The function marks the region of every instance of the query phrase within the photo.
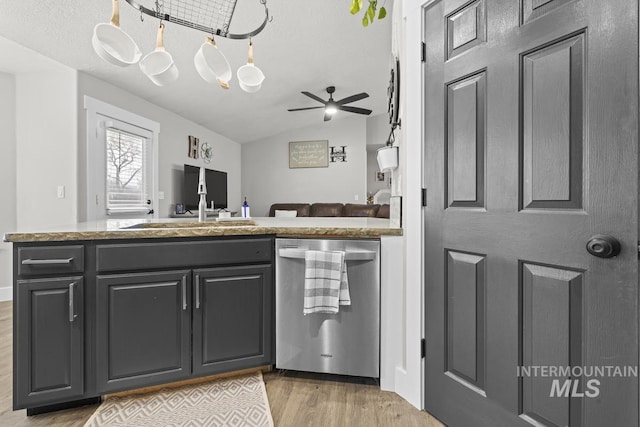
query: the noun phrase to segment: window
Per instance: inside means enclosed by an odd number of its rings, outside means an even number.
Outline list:
[[[85,96],[85,108],[87,112],[86,179],[84,183],[80,180],[80,185],[86,185],[86,210],[79,217],[90,220],[158,217],[157,194],[157,152],[159,129],[159,124],[150,120],[92,98]]]
[[[127,133],[110,127],[106,132],[106,206],[108,214],[123,212],[148,211],[151,202],[147,186],[149,180],[147,162],[148,155],[147,142],[145,138]]]

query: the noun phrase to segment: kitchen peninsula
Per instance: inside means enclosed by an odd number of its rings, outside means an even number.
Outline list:
[[[315,237],[376,238],[382,236],[402,236],[402,229],[390,226],[389,220],[377,218],[349,217],[332,218],[326,217],[284,218],[262,217],[246,221],[208,221],[200,224],[192,218],[184,219],[177,218],[153,220],[144,220],[136,219],[95,221],[39,230],[28,230],[6,233],[3,239],[7,242],[44,242],[86,240],[155,238],[168,237],[199,237],[255,235],[275,235],[279,237]]]
[[[68,404],[93,401],[106,394],[205,377],[221,373],[274,365],[274,305],[275,243],[276,237],[299,238],[381,239],[383,243],[381,271],[390,270],[384,263],[394,262],[392,255],[385,257],[384,238],[402,235],[402,229],[389,227],[389,220],[373,218],[256,218],[249,220],[195,222],[191,219],[137,220],[110,220],[77,224],[56,229],[23,231],[5,234],[4,239],[14,245],[14,409],[27,408],[30,414],[59,409]],[[381,385],[385,376],[384,350],[386,331],[381,331]],[[392,285],[382,280],[382,289]]]

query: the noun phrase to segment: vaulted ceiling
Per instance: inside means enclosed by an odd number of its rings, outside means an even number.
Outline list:
[[[322,109],[298,112],[287,112],[288,108],[320,105],[299,92],[308,91],[327,99],[325,88],[330,85],[336,86],[335,100],[360,92],[368,92],[370,97],[351,105],[371,109],[374,115],[387,112],[386,95],[391,59],[391,15],[363,29],[360,16],[349,15],[349,0],[266,0],[272,20],[263,32],[254,37],[255,63],[266,75],[261,91],[252,94],[246,93],[239,88],[235,72],[246,60],[248,41],[217,37],[216,42],[229,61],[234,74],[228,91],[204,82],[194,68],[193,57],[206,37],[205,33],[171,23],[165,25],[165,47],[172,55],[180,73],[180,78],[169,86],[157,87],[144,76],[137,65],[122,68],[106,63],[95,54],[91,45],[93,26],[111,19],[111,0],[66,0],[57,2],[34,0],[0,0],[0,36],[6,37],[72,68],[88,73],[241,143],[248,142],[289,130],[323,122]],[[144,55],[154,49],[158,19],[145,15],[142,22],[140,14],[124,0],[120,0],[121,26],[137,43]],[[259,0],[239,0],[230,29],[234,33],[243,33],[256,28],[264,19],[264,9]],[[0,52],[0,70],[25,69],[25,61],[10,52]],[[152,0],[137,0],[145,5],[153,4]],[[387,0],[386,9],[391,12],[391,0]],[[343,117],[351,113],[339,112]]]

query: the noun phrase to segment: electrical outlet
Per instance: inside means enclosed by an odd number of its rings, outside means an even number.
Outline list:
[[[63,185],[59,185],[57,188],[57,197],[61,199],[65,198],[65,186]]]
[[[163,191],[159,191],[158,194],[158,199],[160,200],[164,200],[165,196],[164,192]]]
[[[357,201],[359,201],[359,195],[357,194],[354,195],[354,200]]]

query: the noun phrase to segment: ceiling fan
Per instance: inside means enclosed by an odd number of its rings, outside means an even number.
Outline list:
[[[288,109],[288,111],[299,111],[324,108],[324,121],[329,121],[338,110],[348,112],[367,115],[371,114],[372,110],[362,108],[347,106],[346,104],[354,102],[369,97],[369,95],[364,92],[347,97],[337,101],[334,100],[332,95],[335,91],[335,86],[330,86],[325,89],[329,95],[329,99],[325,101],[321,98],[309,92],[303,91],[301,93],[323,104],[323,106]]]

